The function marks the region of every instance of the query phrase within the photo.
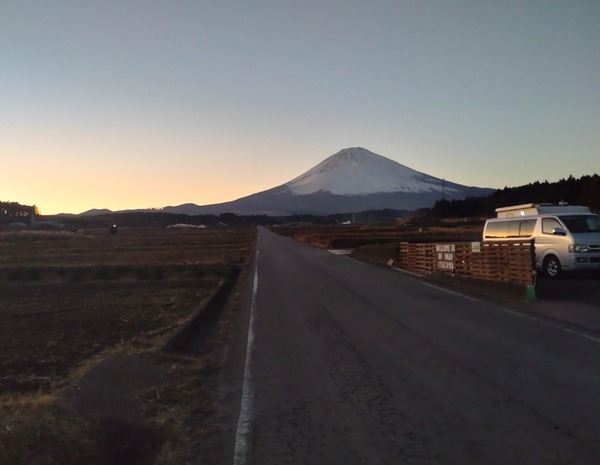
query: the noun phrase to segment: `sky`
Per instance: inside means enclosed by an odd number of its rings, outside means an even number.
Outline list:
[[[155,208],[192,202],[201,205],[229,201],[286,183],[343,148],[360,146],[421,172],[461,184],[498,188],[600,172],[600,3],[596,0],[557,1],[553,0],[252,0],[0,0],[0,200],[38,206],[42,214],[78,213],[94,208],[124,209]]]

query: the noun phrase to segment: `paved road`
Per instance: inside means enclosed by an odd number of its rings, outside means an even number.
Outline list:
[[[406,274],[336,256],[260,230],[256,272],[240,420],[237,433],[234,463],[263,464],[571,464],[600,464],[600,339],[540,317],[525,315],[506,307],[443,290]]]

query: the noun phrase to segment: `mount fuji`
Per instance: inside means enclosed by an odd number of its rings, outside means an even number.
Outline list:
[[[494,189],[465,186],[422,173],[360,147],[344,149],[333,155],[303,174],[280,186],[229,202],[203,206],[192,204],[186,204],[173,207],[165,207],[163,211],[190,215],[232,213],[243,215],[256,214],[276,215],[349,213],[362,211],[387,209],[410,210],[432,206],[439,199],[461,199],[471,196],[485,196],[493,193]]]

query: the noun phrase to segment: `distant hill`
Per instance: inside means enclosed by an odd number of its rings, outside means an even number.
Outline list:
[[[91,209],[84,212],[80,213],[80,216],[95,216],[109,214],[113,213],[111,210],[107,209],[103,208],[105,209]]]

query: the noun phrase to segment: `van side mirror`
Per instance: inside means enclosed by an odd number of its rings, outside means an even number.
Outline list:
[[[554,228],[552,232],[554,234],[552,235],[566,236],[566,231],[562,228],[556,227],[558,228]]]

